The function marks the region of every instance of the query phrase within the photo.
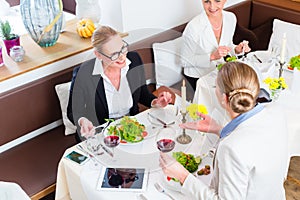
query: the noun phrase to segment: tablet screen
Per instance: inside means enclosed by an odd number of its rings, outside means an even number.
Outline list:
[[[138,191],[145,190],[147,183],[148,176],[148,172],[146,169],[142,168],[109,168],[103,167],[98,181],[97,188],[99,190],[103,190],[124,191]]]

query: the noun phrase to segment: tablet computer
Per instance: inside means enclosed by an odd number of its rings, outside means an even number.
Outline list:
[[[139,192],[143,191],[146,189],[148,180],[149,173],[147,169],[143,168],[113,168],[103,167],[100,174],[97,186],[97,190],[116,191],[130,191],[135,192],[133,191]]]

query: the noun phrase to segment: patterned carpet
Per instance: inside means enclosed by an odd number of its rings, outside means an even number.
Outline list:
[[[290,165],[287,179],[284,186],[285,186],[286,192],[286,200],[300,200],[300,157],[292,157],[291,162],[290,160]]]

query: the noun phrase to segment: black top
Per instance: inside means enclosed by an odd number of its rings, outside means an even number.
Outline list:
[[[109,113],[105,91],[103,82],[103,78],[99,75],[92,75],[96,58],[84,62],[80,67],[75,68],[73,72],[73,76],[70,90],[70,94],[69,101],[67,109],[67,115],[70,120],[79,127],[77,123],[80,117],[85,117],[90,120],[93,124],[95,126],[105,123],[105,119],[109,119]],[[131,62],[129,69],[126,76],[128,81],[132,96],[133,101],[133,105],[130,110],[130,115],[135,115],[139,112],[138,103],[140,103],[148,107],[150,107],[153,99],[156,98],[153,94],[149,92],[146,83],[143,63],[138,53],[134,52],[128,52],[127,57]]]

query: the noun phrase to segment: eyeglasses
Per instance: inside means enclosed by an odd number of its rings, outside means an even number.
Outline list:
[[[99,53],[108,58],[112,61],[113,61],[117,60],[120,56],[122,53],[123,55],[128,53],[128,47],[129,45],[126,41],[122,40],[124,44],[119,52],[115,52],[111,54],[113,55],[109,56],[101,52],[99,52]]]

